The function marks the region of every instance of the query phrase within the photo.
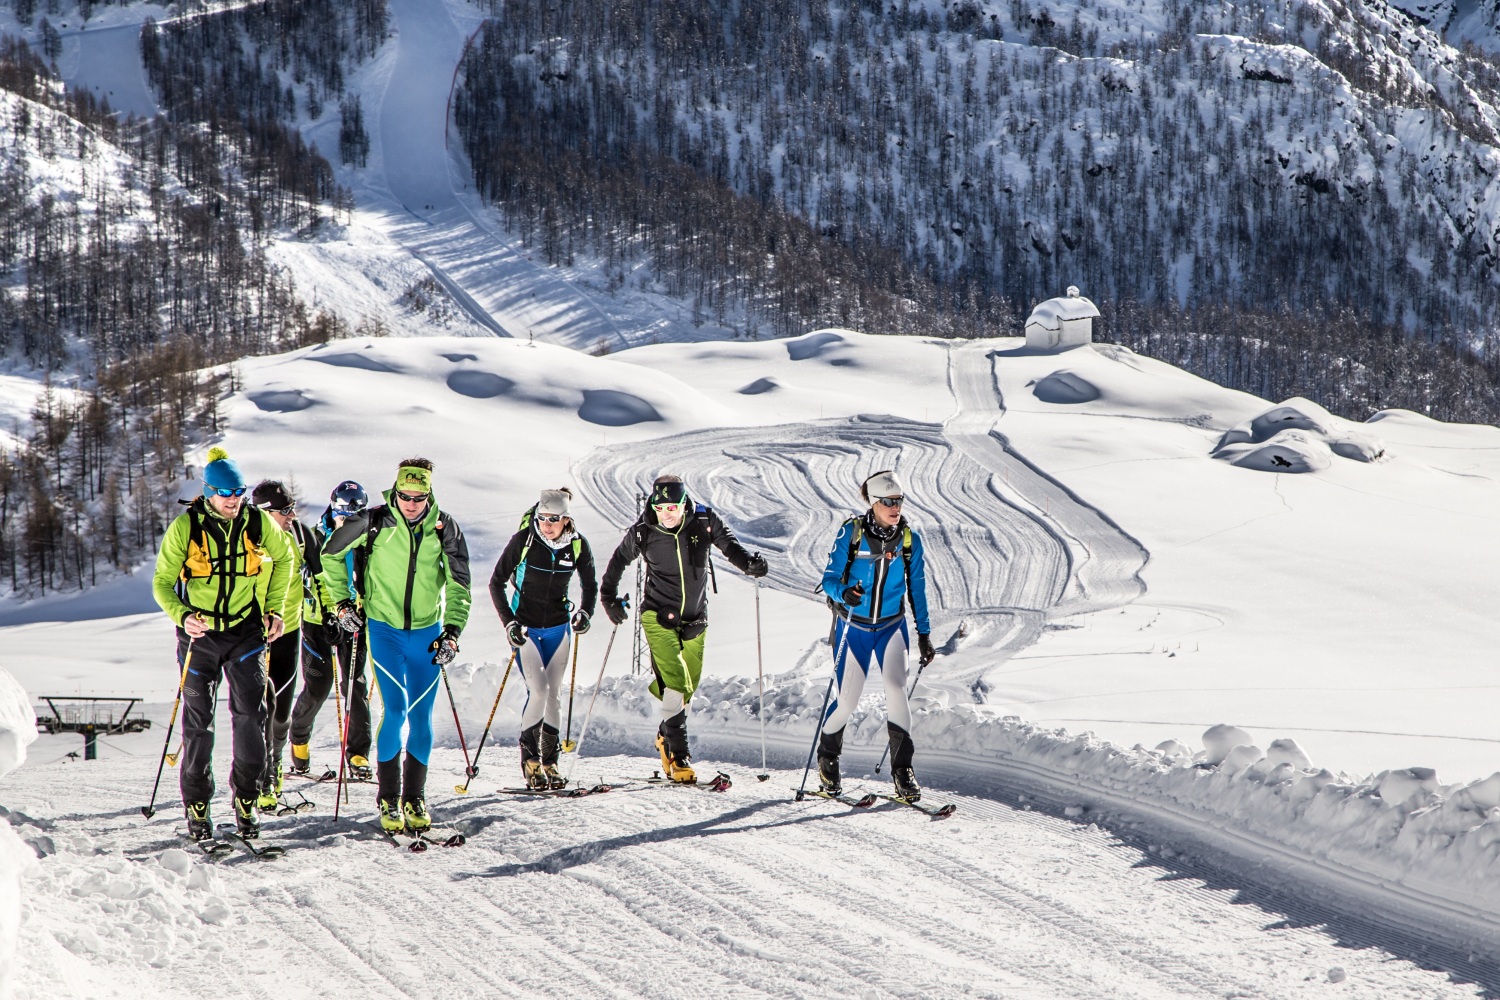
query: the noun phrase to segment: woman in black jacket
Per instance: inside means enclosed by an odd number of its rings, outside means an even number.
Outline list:
[[[540,499],[523,520],[521,529],[509,541],[494,569],[489,586],[492,599],[503,622],[528,691],[519,740],[523,775],[529,788],[561,788],[566,783],[556,768],[559,752],[560,694],[573,635],[587,632],[595,607],[597,587],[594,559],[587,540],[577,533],[569,511],[570,490],[543,490]],[[568,595],[575,571],[581,584],[581,607],[575,608]]]

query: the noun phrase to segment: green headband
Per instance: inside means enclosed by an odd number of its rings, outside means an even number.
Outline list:
[[[401,466],[395,481],[395,490],[410,493],[432,493],[432,471],[416,466]]]

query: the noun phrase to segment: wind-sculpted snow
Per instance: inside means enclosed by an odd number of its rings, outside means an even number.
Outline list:
[[[845,420],[751,428],[723,428],[596,450],[578,466],[579,484],[590,504],[622,528],[635,519],[630,501],[664,471],[682,473],[694,498],[720,512],[747,548],[765,553],[771,565],[768,582],[791,593],[811,594],[818,586],[839,523],[860,509],[859,484],[874,468],[899,467],[909,494],[907,516],[922,533],[926,550],[928,595],[936,621],[952,625],[962,619],[997,612],[1044,612],[1058,602],[1067,582],[1067,554],[1056,538],[1028,513],[1007,502],[994,490],[989,472],[950,447],[940,426],[890,417],[863,416]]]

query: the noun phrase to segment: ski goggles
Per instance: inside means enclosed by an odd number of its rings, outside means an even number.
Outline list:
[[[685,508],[685,503],[679,502],[673,503],[658,503],[651,505],[658,516],[665,514],[681,514]]]
[[[874,502],[888,508],[894,508],[902,506],[904,502],[904,496],[897,496],[895,497],[878,497],[874,498]]]
[[[535,515],[537,521],[548,523],[557,523],[562,521],[567,515],[553,514],[539,514]]]
[[[247,487],[242,486],[237,488],[221,488],[204,485],[206,494],[213,495],[223,498],[236,497],[242,497],[247,491]]]
[[[408,494],[398,490],[394,492],[398,500],[410,503],[416,503],[426,501],[429,495],[425,493],[415,494]]]

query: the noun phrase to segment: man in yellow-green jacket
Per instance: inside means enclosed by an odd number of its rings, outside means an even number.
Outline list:
[[[439,508],[432,491],[433,463],[420,457],[401,462],[394,487],[385,493],[385,503],[350,517],[329,536],[322,550],[322,578],[330,594],[350,593],[346,553],[363,554],[360,584],[364,615],[368,615],[368,643],[384,710],[377,734],[377,799],[382,827],[391,831],[428,829],[432,823],[425,804],[425,780],[433,739],[431,719],[442,668],[454,658],[471,606],[469,558],[465,538],[455,519]],[[339,602],[334,615],[345,630],[358,631],[364,623],[359,605],[352,599]],[[408,727],[403,763],[403,726]]]
[[[247,839],[260,834],[255,809],[266,753],[266,649],[283,632],[283,606],[294,561],[287,537],[264,510],[245,504],[246,483],[239,469],[222,448],[211,448],[203,476],[203,496],[186,503],[189,509],[172,521],[162,539],[153,579],[154,598],[177,626],[178,663],[183,670],[183,747],[179,779],[191,837],[208,840],[214,833],[208,806],[216,790],[212,773],[213,720],[220,680],[228,679],[233,755],[230,781],[238,830]]]

